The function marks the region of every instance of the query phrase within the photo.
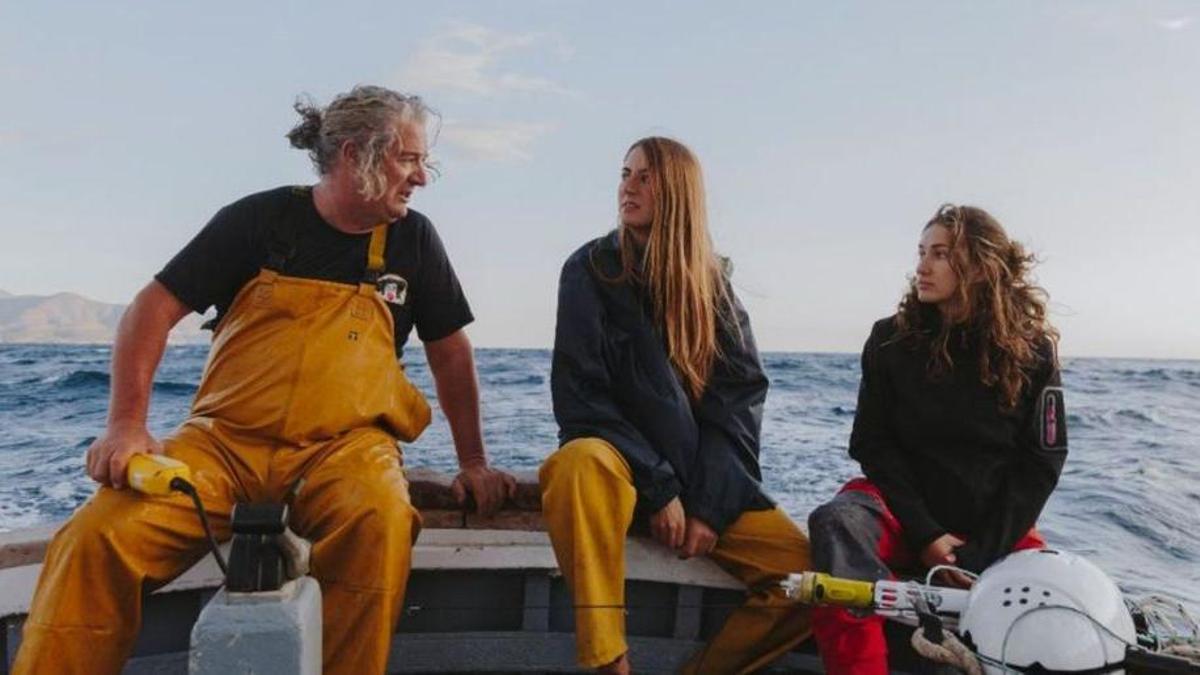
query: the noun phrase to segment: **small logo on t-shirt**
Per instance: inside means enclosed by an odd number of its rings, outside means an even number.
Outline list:
[[[377,282],[377,294],[386,302],[396,305],[404,305],[406,301],[408,284],[406,280],[398,275],[394,274],[387,274],[380,277]]]

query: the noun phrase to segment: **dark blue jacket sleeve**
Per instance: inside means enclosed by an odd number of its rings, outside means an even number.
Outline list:
[[[680,493],[681,485],[672,467],[631,423],[614,395],[612,378],[605,341],[605,311],[589,271],[586,255],[575,255],[567,261],[560,278],[555,341],[552,362],[551,384],[554,413],[560,428],[560,443],[582,437],[599,437],[611,443],[630,465],[641,508],[650,513],[658,511]]]
[[[1047,341],[1039,352],[1040,366],[1031,378],[1028,391],[1022,398],[1022,430],[1015,454],[1003,475],[1003,484],[995,503],[982,527],[956,552],[958,566],[978,572],[1013,550],[1014,546],[1034,525],[1057,482],[1067,456],[1066,415],[1060,377],[1052,345]]]
[[[748,316],[741,304],[729,288],[733,318],[721,324],[719,336],[722,353],[715,363],[705,392],[695,410],[699,431],[699,452],[684,499],[687,514],[701,519],[720,534],[747,509],[770,506],[760,487],[759,449],[763,407],[769,384],[763,371]]]
[[[892,405],[891,387],[881,351],[891,320],[883,320],[875,324],[862,352],[862,370],[856,412],[849,445],[849,453],[860,465],[866,477],[881,490],[890,509],[903,526],[903,535],[914,551],[919,552],[930,542],[946,533],[946,529],[937,522],[924,501],[910,466],[887,423]]]

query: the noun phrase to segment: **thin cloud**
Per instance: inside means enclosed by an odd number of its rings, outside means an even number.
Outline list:
[[[472,161],[504,162],[509,161],[526,161],[532,158],[532,145],[552,128],[547,124],[517,122],[472,124],[448,121],[444,124],[439,138],[465,159]]]
[[[1174,32],[1183,30],[1189,28],[1193,21],[1194,17],[1189,16],[1185,17],[1179,17],[1164,19],[1159,19],[1155,21],[1158,26],[1168,31]]]
[[[17,80],[22,79],[27,79],[32,76],[32,71],[24,67],[12,64],[0,64],[0,78]]]
[[[407,89],[449,89],[485,96],[511,92],[526,93],[571,94],[570,90],[544,77],[504,69],[502,62],[508,54],[526,50],[534,50],[555,53],[560,59],[569,57],[570,48],[560,37],[539,33],[510,34],[474,24],[459,24],[423,42],[401,70],[402,85]]]

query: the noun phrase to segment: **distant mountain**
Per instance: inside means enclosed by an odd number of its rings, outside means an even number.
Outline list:
[[[119,320],[125,309],[124,305],[112,304],[95,301],[73,293],[60,293],[48,296],[16,295],[0,290],[0,343],[112,343]],[[174,343],[208,342],[209,334],[200,330],[201,318],[193,313],[187,317],[173,330],[169,339]]]

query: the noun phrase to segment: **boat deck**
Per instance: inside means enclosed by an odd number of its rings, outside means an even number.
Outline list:
[[[540,517],[540,499],[533,473],[521,474],[518,494],[496,518],[484,519],[462,511],[449,494],[450,477],[430,471],[409,471],[413,503],[421,510],[425,526],[414,549],[412,574],[405,600],[406,610],[392,642],[389,673],[575,672],[573,621],[570,595],[562,579]],[[745,598],[742,585],[707,559],[680,560],[664,548],[643,537],[631,536],[627,548],[627,631],[632,659],[640,673],[673,672],[721,626],[727,616]],[[172,583],[145,598],[143,626],[125,674],[185,673],[190,630],[201,609],[223,581],[218,567],[209,555]],[[9,674],[46,545],[56,525],[0,534],[0,675]],[[823,672],[810,640],[775,663],[768,672],[811,673]]]

